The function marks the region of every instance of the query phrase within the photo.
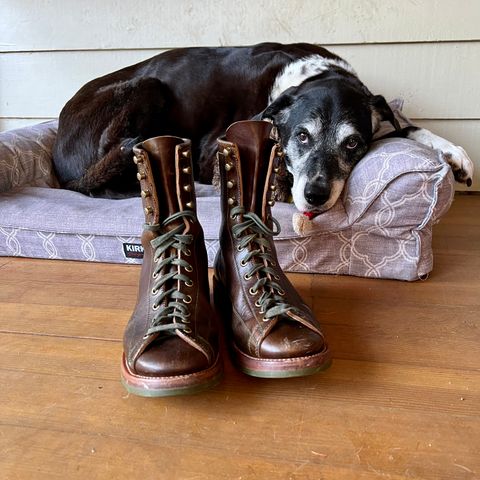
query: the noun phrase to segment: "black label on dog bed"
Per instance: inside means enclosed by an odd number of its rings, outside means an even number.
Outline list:
[[[123,243],[123,248],[124,254],[126,258],[143,258],[144,254],[144,250],[142,245],[140,244],[128,243]]]

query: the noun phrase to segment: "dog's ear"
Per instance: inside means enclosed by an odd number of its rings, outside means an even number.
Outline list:
[[[372,114],[372,132],[375,133],[379,129],[381,121],[387,121],[391,123],[396,131],[402,130],[390,107],[382,95],[375,95],[370,98],[370,103]]]
[[[286,112],[289,107],[293,104],[294,100],[294,94],[298,87],[290,87],[271,103],[267,107],[263,112],[259,113],[255,118],[268,121],[271,121],[274,125],[278,125],[282,123],[282,119],[286,119]]]

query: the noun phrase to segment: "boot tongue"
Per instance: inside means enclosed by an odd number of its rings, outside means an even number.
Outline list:
[[[148,153],[156,188],[156,192],[158,200],[158,208],[160,223],[173,214],[180,211],[181,207],[179,203],[179,198],[182,192],[178,192],[178,188],[182,188],[178,180],[179,173],[178,160],[176,153],[176,146],[184,142],[181,138],[164,136],[150,139],[143,142],[143,146]],[[179,225],[178,221],[167,225],[167,230],[170,230]]]
[[[270,123],[262,121],[241,121],[231,125],[226,132],[226,140],[237,145],[241,160],[241,175],[243,200],[242,203],[247,210],[262,215],[262,208],[263,196],[268,172],[270,153],[274,142],[270,138],[270,134],[273,127]]]

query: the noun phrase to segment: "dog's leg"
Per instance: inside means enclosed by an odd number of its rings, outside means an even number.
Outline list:
[[[406,129],[406,137],[427,146],[440,151],[443,158],[451,167],[456,181],[471,186],[474,172],[474,164],[462,147],[458,146],[426,129],[417,127],[409,127]]]
[[[100,160],[89,167],[79,179],[72,180],[65,185],[65,188],[98,197],[112,197],[111,190],[109,183],[119,178],[124,178],[125,194],[119,196],[132,196],[129,188],[135,184],[135,170],[133,162],[133,155],[132,151],[133,147],[141,139],[137,138],[124,139],[119,143],[115,145],[110,145],[108,151]],[[131,189],[136,192],[137,189]]]

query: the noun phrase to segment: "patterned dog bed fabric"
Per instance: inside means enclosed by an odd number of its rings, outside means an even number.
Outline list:
[[[415,280],[428,274],[433,268],[431,243],[432,227],[449,208],[454,194],[454,180],[450,169],[433,150],[406,139],[391,139],[375,142],[369,152],[356,167],[348,180],[343,196],[331,210],[310,221],[297,212],[292,204],[277,203],[272,210],[282,227],[282,233],[275,238],[280,263],[286,271],[339,274],[407,280]],[[141,263],[140,234],[144,223],[140,198],[119,200],[97,199],[58,188],[51,164],[51,151],[56,131],[56,122],[46,123],[0,134],[0,226],[0,255],[122,263]],[[217,250],[220,219],[219,198],[211,186],[197,185],[198,215],[204,229],[209,261],[211,267]]]

